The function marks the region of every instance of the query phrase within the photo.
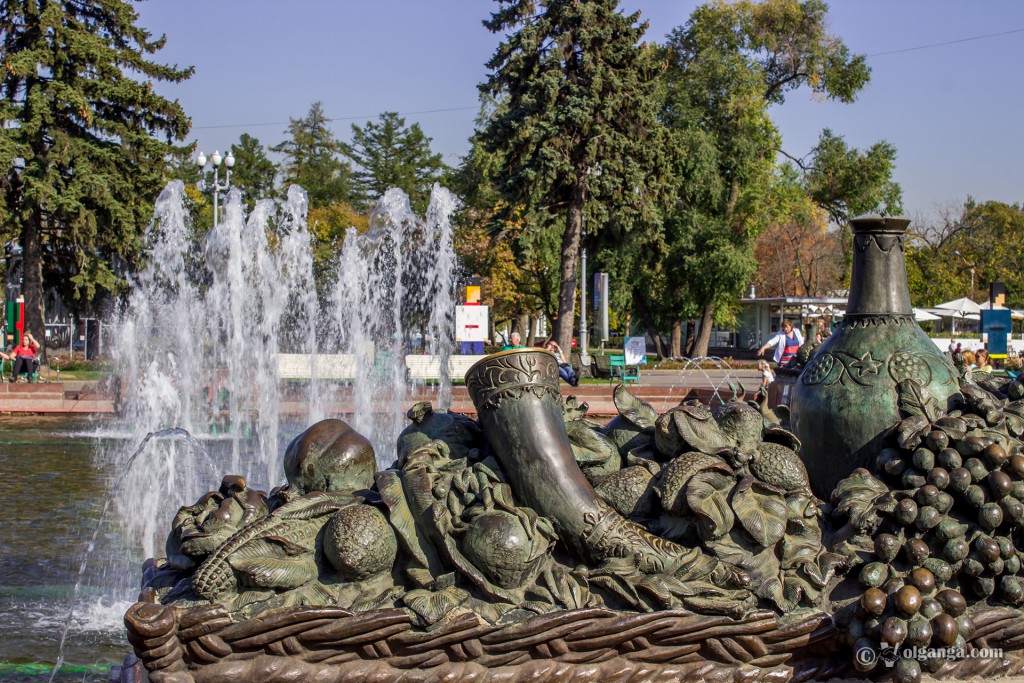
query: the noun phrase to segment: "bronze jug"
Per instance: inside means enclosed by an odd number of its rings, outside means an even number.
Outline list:
[[[836,484],[858,467],[870,468],[888,432],[899,422],[897,383],[912,378],[933,396],[945,410],[949,408],[951,399],[959,393],[958,375],[953,365],[915,321],[908,288],[904,248],[908,218],[865,216],[850,220],[855,245],[847,312],[835,332],[824,342],[798,378],[790,404],[792,427],[803,443],[802,454],[815,494],[827,500]]]

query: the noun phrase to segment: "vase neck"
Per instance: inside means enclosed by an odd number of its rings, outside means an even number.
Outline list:
[[[853,234],[854,249],[850,291],[846,312],[846,316],[877,316],[881,315],[904,316],[913,314],[908,287],[904,248],[905,235],[909,220],[902,218],[862,217],[850,221]]]

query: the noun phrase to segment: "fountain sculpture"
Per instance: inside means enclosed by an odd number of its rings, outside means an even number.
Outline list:
[[[604,427],[587,418],[587,405],[561,396],[555,358],[543,350],[514,350],[485,357],[465,375],[476,418],[419,403],[408,409],[409,423],[385,454],[344,420],[321,420],[291,442],[282,459],[288,485],[263,493],[233,474],[174,517],[163,558],[146,561],[141,597],[124,618],[138,659],[121,670],[122,681],[147,675],[154,681],[285,680],[786,681],[892,674],[894,681],[916,683],[924,672],[943,679],[1024,671],[1024,535],[1024,382],[977,381],[904,341],[879,364],[871,350],[908,334],[900,310],[874,310],[872,296],[901,289],[904,221],[869,219],[855,222],[857,245],[852,286],[872,324],[853,311],[836,341],[824,344],[800,376],[792,410],[799,436],[768,420],[755,406],[731,400],[714,409],[691,399],[661,415],[619,386],[613,395],[619,415]],[[860,422],[850,427],[850,387],[835,386],[847,374],[856,386]],[[844,336],[870,348],[866,356],[849,352]],[[861,443],[835,442],[875,428]],[[887,370],[887,384],[866,381]]]

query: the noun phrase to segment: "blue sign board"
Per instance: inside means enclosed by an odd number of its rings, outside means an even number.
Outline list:
[[[991,356],[1007,356],[1007,347],[1009,336],[1012,331],[1011,322],[1011,311],[1007,309],[999,310],[990,310],[982,309],[981,314],[981,331],[987,334],[987,342],[986,346]]]

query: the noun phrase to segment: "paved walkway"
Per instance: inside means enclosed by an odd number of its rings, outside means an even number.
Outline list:
[[[641,372],[639,383],[630,382],[627,387],[631,393],[652,405],[659,413],[679,404],[684,398],[695,396],[709,400],[718,397],[727,400],[742,388],[750,398],[757,389],[758,372],[746,369],[726,372],[719,370],[662,370]],[[109,392],[104,392],[98,382],[44,382],[35,384],[0,384],[0,413],[39,413],[81,415],[115,414],[116,409],[115,397]],[[561,383],[561,391],[564,396],[575,396],[589,404],[589,415],[610,417],[617,414],[612,398],[615,384],[607,381],[582,383],[578,388]],[[459,412],[475,415],[475,409],[464,386],[453,386],[451,409]],[[328,411],[337,415],[353,414],[355,407],[351,390],[342,386],[337,392],[337,401]],[[290,400],[286,395],[279,405],[283,414],[300,415],[306,413],[305,400]],[[422,400],[435,400],[436,392],[428,387],[408,391],[404,401],[409,405]]]

